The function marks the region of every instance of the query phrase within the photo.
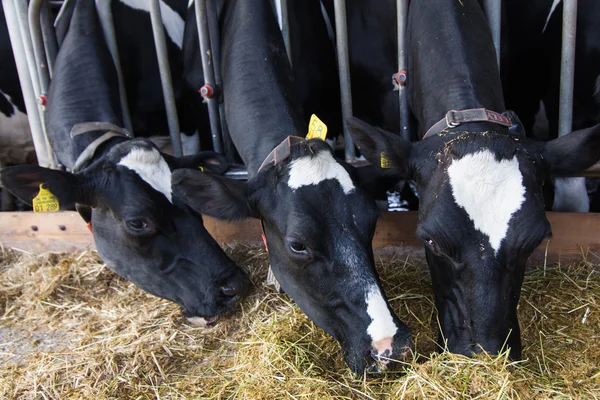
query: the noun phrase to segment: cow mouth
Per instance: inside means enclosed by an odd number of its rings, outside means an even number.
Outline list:
[[[207,317],[201,317],[196,316],[192,317],[186,317],[187,321],[191,324],[198,327],[210,327],[217,323],[218,317],[219,316]]]

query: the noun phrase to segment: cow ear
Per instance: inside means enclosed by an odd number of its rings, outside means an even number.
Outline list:
[[[0,173],[0,180],[4,186],[10,192],[23,201],[32,205],[32,200],[40,193],[40,185],[49,190],[58,199],[59,205],[62,210],[68,209],[72,210],[76,203],[86,203],[91,206],[90,201],[82,198],[78,198],[80,192],[80,182],[78,177],[72,173],[44,168],[38,166],[25,165],[21,166],[4,167]]]
[[[384,196],[386,191],[395,186],[400,179],[400,177],[396,175],[390,175],[383,172],[385,170],[373,165],[366,165],[354,169],[356,178],[360,187],[375,198]]]
[[[405,178],[410,175],[409,166],[409,159],[412,147],[411,143],[392,133],[376,128],[357,118],[352,117],[347,120],[348,130],[355,143],[368,161],[376,167],[380,169],[383,175],[396,176],[399,178]]]
[[[550,168],[550,175],[557,177],[562,177],[571,176],[583,171],[590,167],[600,159],[600,124],[593,127],[576,131],[560,137],[544,144],[543,156]]]
[[[196,169],[178,169],[172,173],[172,189],[175,196],[180,198],[189,206],[196,211],[200,213],[212,216],[219,219],[232,220],[239,220],[248,217],[255,217],[248,199],[246,183],[210,174],[204,173]]]
[[[218,153],[211,151],[204,151],[193,155],[180,157],[176,157],[166,154],[162,154],[171,169],[174,170],[185,168],[194,169],[198,169],[216,174],[222,175],[228,168],[228,164],[224,156]]]

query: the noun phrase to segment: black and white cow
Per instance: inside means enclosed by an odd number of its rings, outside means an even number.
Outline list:
[[[183,167],[203,167],[208,171],[223,172],[226,167],[223,157],[211,152],[180,158],[162,155],[148,139],[130,139],[123,135],[115,69],[101,32],[93,0],[78,0],[74,9],[69,28],[59,51],[49,92],[46,118],[50,141],[59,161],[74,173],[31,166],[6,167],[1,173],[2,184],[18,197],[30,203],[43,185],[57,197],[61,209],[70,209],[77,203],[80,213],[91,226],[99,254],[111,269],[150,293],[170,300],[180,305],[184,314],[192,323],[205,324],[214,321],[218,315],[229,310],[246,291],[250,283],[245,273],[229,259],[203,226],[202,217],[184,204],[172,191],[171,171]]]
[[[168,124],[151,24],[149,2],[142,0],[118,0],[111,3],[115,32],[133,128],[136,137],[151,137],[164,148],[171,144],[162,139],[168,134]],[[176,104],[184,154],[194,154],[200,147],[198,131],[201,135],[202,149],[210,149],[210,135],[206,107],[202,106],[199,94],[187,85],[183,78],[184,74],[184,32],[186,28],[185,18],[188,11],[188,0],[159,0],[165,34],[169,65]],[[69,2],[64,5],[55,23],[58,41],[60,45],[68,29],[75,2]]]
[[[248,182],[235,181],[193,170],[178,170],[173,175],[173,190],[199,212],[230,220],[249,216],[262,219],[272,270],[283,288],[312,320],[340,343],[347,363],[353,371],[359,373],[405,356],[411,346],[409,329],[399,320],[389,306],[376,274],[371,244],[378,215],[375,203],[360,186],[357,171],[343,162],[335,159],[329,146],[318,139],[305,140],[294,136],[305,136],[307,131],[292,79],[292,75],[271,0],[228,0],[221,15],[222,61],[226,118],[231,137],[248,169]]]
[[[0,106],[0,165],[13,164],[32,164],[36,163],[36,157],[20,85],[7,27],[3,7],[0,3],[0,61]]]
[[[557,138],[558,133],[560,69],[563,1],[557,0],[536,0],[525,2],[507,0],[504,5],[506,9],[503,28],[506,38],[504,47],[505,59],[502,65],[503,86],[506,96],[506,105],[518,113],[525,127],[531,129],[541,101],[543,102],[548,123],[547,138]],[[600,3],[593,0],[580,0],[578,4],[575,58],[575,71],[573,117],[573,129],[580,129],[600,123],[600,66]],[[584,178],[571,178],[563,180],[554,180],[554,209],[569,211],[588,211],[589,205]]]
[[[521,357],[520,330],[517,317],[517,308],[526,260],[543,239],[552,233],[546,217],[542,194],[542,184],[546,175],[567,176],[586,169],[600,158],[600,126],[580,131],[546,143],[533,141],[491,120],[507,122],[507,118],[501,115],[505,108],[494,48],[486,19],[476,0],[412,0],[409,7],[407,34],[408,46],[409,104],[417,120],[421,142],[410,143],[391,133],[376,129],[357,119],[350,120],[354,140],[369,160],[380,168],[380,173],[400,179],[415,179],[420,195],[419,218],[417,234],[424,244],[431,275],[441,330],[440,345],[456,353],[470,354],[484,349],[495,354],[507,345],[513,358]],[[461,123],[462,118],[474,121]]]

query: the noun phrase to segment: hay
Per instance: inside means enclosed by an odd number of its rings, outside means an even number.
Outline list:
[[[494,357],[484,354],[472,359],[446,353],[436,354],[434,310],[428,274],[421,261],[405,260],[378,261],[378,267],[394,309],[413,330],[419,358],[407,364],[403,371],[362,378],[353,377],[345,366],[337,343],[313,325],[286,295],[279,295],[263,284],[266,273],[266,255],[262,249],[240,245],[227,252],[250,272],[257,289],[236,311],[210,329],[192,327],[184,321],[175,305],[147,294],[110,272],[92,251],[64,255],[48,254],[37,257],[5,250],[0,251],[0,398],[105,399],[237,398],[260,399],[297,398],[339,399],[388,398],[600,398],[600,271],[584,260],[577,264],[533,269],[526,276],[519,308],[525,360],[511,363],[504,354]]]

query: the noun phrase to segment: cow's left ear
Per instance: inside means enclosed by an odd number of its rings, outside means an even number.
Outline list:
[[[600,160],[600,124],[593,127],[576,131],[555,139],[544,144],[542,155],[550,168],[550,175],[557,177],[562,177],[571,176],[579,173],[590,167]]]
[[[228,168],[228,164],[224,156],[218,153],[211,151],[205,151],[192,155],[180,157],[176,157],[166,154],[162,154],[172,171],[183,168],[198,169],[220,175],[224,173]]]
[[[392,133],[373,127],[367,123],[357,118],[352,117],[347,120],[349,132],[357,146],[368,161],[378,169],[381,174],[389,176],[394,176],[398,178],[407,178],[411,175],[410,168],[410,156],[412,148],[411,143]]]
[[[219,219],[230,220],[239,220],[248,217],[257,217],[249,201],[246,182],[240,181],[202,172],[197,169],[180,169],[173,172],[171,179],[173,193],[190,207],[200,213],[212,216]]]

